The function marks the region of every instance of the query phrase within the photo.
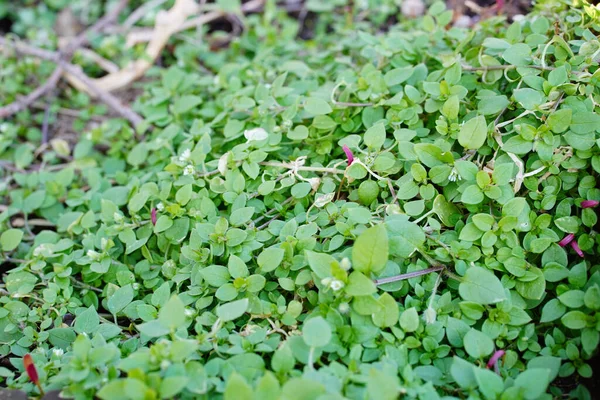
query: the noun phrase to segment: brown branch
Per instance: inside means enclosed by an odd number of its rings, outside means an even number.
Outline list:
[[[6,118],[27,108],[38,99],[43,96],[56,86],[63,72],[63,68],[61,66],[57,66],[54,71],[44,83],[26,96],[16,100],[13,102],[5,106],[0,108],[0,119]]]
[[[79,67],[61,60],[60,64],[65,70],[67,72],[85,85],[93,95],[112,109],[121,116],[126,119],[135,127],[139,126],[144,120],[140,115],[135,112],[129,107],[124,104],[115,96],[99,87],[94,80],[88,77]]]
[[[6,38],[0,37],[0,45],[6,47],[14,43],[14,48],[19,52],[57,63],[59,68],[63,70],[85,85],[89,92],[106,104],[118,114],[129,121],[132,125],[137,126],[144,121],[143,118],[121,102],[113,95],[109,93],[95,83],[97,82],[91,79],[82,71],[80,67],[74,65],[62,59],[59,53],[41,49],[19,41],[10,43]]]
[[[63,50],[64,55],[69,58],[78,48],[83,46],[89,42],[89,35],[100,32],[115,21],[120,13],[125,8],[129,1],[130,0],[121,0],[114,7],[92,25],[73,39]]]

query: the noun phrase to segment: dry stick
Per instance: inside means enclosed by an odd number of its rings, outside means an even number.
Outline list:
[[[45,83],[25,97],[14,102],[4,107],[0,108],[0,118],[6,118],[28,107],[34,102],[56,86],[65,69],[59,62],[62,56],[58,53],[45,50],[34,47],[21,42],[15,41],[14,46],[17,51],[58,63],[57,67]],[[97,32],[116,19],[121,10],[126,6],[129,0],[121,0],[115,7],[97,22],[74,39],[68,44],[64,51],[65,56],[70,58],[73,52],[88,41],[88,33]],[[4,47],[10,47],[9,42],[4,38],[0,37],[0,45]]]
[[[179,26],[175,28],[174,33],[178,33],[189,29],[203,25],[225,16],[227,14],[222,11],[211,11],[186,21]],[[141,42],[147,42],[151,40],[154,34],[153,29],[145,29],[131,32],[128,36],[126,42],[129,47]],[[241,11],[244,13],[248,13],[257,11],[262,7],[266,0],[252,0],[242,4]]]
[[[446,266],[437,266],[421,270],[384,278],[374,280],[376,285],[381,285],[408,279],[428,274],[434,272],[444,270]]]
[[[135,127],[144,122],[144,119],[130,108],[124,104],[116,97],[110,93],[102,89],[78,67],[72,64],[61,61],[59,62],[67,72],[87,86],[92,93],[100,100],[106,104],[116,112],[131,123]]]
[[[63,50],[63,54],[70,56],[73,52],[87,43],[88,43],[90,34],[99,32],[116,20],[121,11],[125,8],[129,1],[127,0],[120,0],[118,4],[115,6],[91,26],[73,39]]]
[[[126,19],[122,25],[125,30],[129,30],[142,18],[151,10],[155,8],[160,6],[168,0],[152,0],[143,4],[130,14]]]
[[[5,106],[0,108],[0,119],[6,118],[27,108],[34,102],[55,87],[59,80],[63,72],[63,68],[58,65],[54,71],[44,84],[40,86],[26,96],[19,99]]]
[[[14,44],[15,49],[22,53],[40,58],[57,63],[60,68],[83,83],[88,89],[92,93],[121,116],[136,126],[144,121],[142,117],[136,113],[127,106],[119,101],[116,97],[101,88],[78,67],[62,59],[59,53],[41,49],[22,42],[16,41]],[[0,44],[4,47],[8,47],[12,44],[6,38],[0,37]]]

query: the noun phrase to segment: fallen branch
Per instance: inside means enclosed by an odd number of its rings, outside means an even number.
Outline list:
[[[67,77],[70,83],[78,89],[84,91],[93,96],[98,96],[87,83],[91,82],[97,87],[101,88],[106,92],[113,91],[127,86],[144,75],[147,70],[152,66],[161,53],[170,38],[185,21],[191,16],[196,14],[200,8],[193,0],[177,0],[169,11],[161,12],[157,15],[152,37],[146,49],[144,57],[132,62],[117,72],[109,74],[103,77],[86,82],[82,82],[75,76],[71,77]]]
[[[63,54],[69,58],[73,53],[74,51],[88,43],[90,34],[97,33],[101,31],[116,20],[121,12],[126,6],[130,0],[120,0],[118,4],[115,6],[91,26],[74,38],[63,50]]]
[[[61,66],[57,66],[54,71],[46,81],[46,82],[27,95],[5,106],[0,108],[0,119],[6,118],[27,108],[37,100],[43,96],[56,86],[63,72],[63,68]]]
[[[186,21],[179,26],[173,27],[175,28],[173,34],[198,27],[223,17],[227,14],[223,11],[211,11]],[[148,42],[152,40],[154,33],[152,29],[141,29],[136,31],[132,31],[128,36],[125,44],[130,47],[143,42]],[[241,11],[244,13],[248,13],[258,11],[264,4],[265,0],[252,0],[241,5]]]
[[[12,44],[16,51],[50,61],[55,62],[59,68],[63,70],[83,85],[85,86],[87,92],[91,93],[121,116],[126,119],[135,127],[144,122],[143,118],[132,110],[113,95],[97,84],[97,80],[89,78],[81,69],[81,68],[70,63],[61,58],[59,53],[38,48],[19,41],[9,42],[6,38],[0,37],[0,45],[8,49]]]

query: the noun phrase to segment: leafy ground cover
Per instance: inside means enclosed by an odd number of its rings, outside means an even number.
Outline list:
[[[398,9],[394,2],[369,13],[368,5],[355,4],[352,16],[339,11],[340,2],[312,2],[312,39],[299,41],[300,21],[268,1],[261,13],[244,16],[240,37],[202,30],[178,33],[141,83],[135,83],[132,107],[145,121],[140,127],[107,112],[107,107],[65,84],[50,102],[23,110],[0,123],[0,244],[3,278],[0,301],[0,378],[3,386],[24,390],[35,398],[43,391],[60,390],[67,397],[113,399],[222,398],[229,399],[335,399],[454,398],[509,399],[592,398],[582,380],[591,377],[600,332],[600,284],[597,181],[600,170],[600,75],[599,8],[577,1],[540,1],[532,13],[509,24],[502,16],[485,19],[472,29],[452,27],[453,12],[440,3],[432,3],[424,17],[380,28]],[[30,92],[35,82],[53,74],[54,63],[2,49],[1,99],[5,105]],[[49,1],[19,14],[9,29],[41,47],[56,48],[51,27],[61,2]],[[124,52],[124,36],[119,31],[91,40],[91,49],[123,66],[142,52],[135,46]],[[92,76],[102,75],[77,52],[74,59]],[[70,134],[45,136],[65,125]],[[236,13],[235,2],[221,2],[228,12]],[[104,10],[91,8],[91,22]]]

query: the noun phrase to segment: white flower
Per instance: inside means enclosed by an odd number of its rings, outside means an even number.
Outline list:
[[[459,174],[457,170],[454,168],[453,168],[448,178],[449,181],[454,182],[458,180],[462,180],[462,178]]]
[[[189,149],[185,149],[183,153],[179,156],[179,161],[182,162],[188,162],[191,157],[191,150]]]
[[[116,223],[120,223],[122,222],[124,218],[123,215],[117,212],[116,211],[113,215],[113,218]]]
[[[229,152],[227,152],[224,154],[219,158],[217,170],[222,174],[220,175],[225,175],[225,174],[227,170],[227,165],[229,156]]]
[[[330,288],[334,291],[338,291],[344,287],[344,283],[341,281],[337,279],[330,277],[326,278],[322,278],[321,283],[325,286]]]
[[[186,308],[184,312],[184,314],[188,317],[190,317],[194,315],[194,311],[192,309],[188,308]]]
[[[246,130],[244,131],[244,135],[248,142],[264,140],[268,138],[268,134],[265,129],[259,127],[254,129]]]
[[[428,307],[425,311],[424,313],[425,321],[427,324],[431,324],[435,322],[436,321],[437,313],[432,307]]]
[[[313,191],[317,191],[318,190],[321,183],[321,179],[317,177],[313,177],[315,178],[309,178],[308,181],[309,182],[311,186]]]
[[[156,209],[159,211],[163,211],[165,208],[164,204],[161,202],[160,202],[156,205]]]
[[[189,164],[184,168],[183,173],[183,175],[189,175],[194,174],[195,170],[194,166],[190,164]]]
[[[50,256],[52,253],[52,248],[47,244],[40,244],[39,246],[34,249],[33,254],[34,257],[46,256]]]
[[[334,280],[333,279],[329,285],[329,287],[334,291],[338,291],[344,287],[344,283],[342,281],[335,279]]]
[[[88,250],[87,253],[86,253],[89,258],[94,261],[98,260],[100,258],[101,254],[93,250]]]
[[[346,257],[345,257],[341,260],[340,265],[340,267],[344,270],[348,271],[350,269],[351,265],[351,264],[350,260]]]
[[[52,350],[53,354],[54,355],[58,357],[61,357],[64,353],[65,352],[61,349],[58,349],[56,348]]]

